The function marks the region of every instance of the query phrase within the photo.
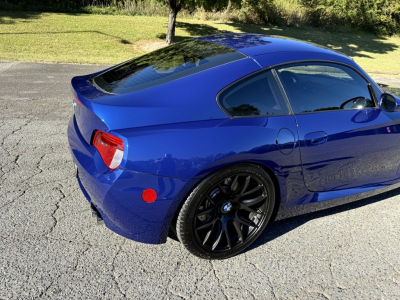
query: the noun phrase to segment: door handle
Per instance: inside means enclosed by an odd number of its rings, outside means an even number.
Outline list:
[[[306,134],[304,138],[306,146],[314,146],[322,144],[326,142],[328,137],[326,133],[321,131],[319,132],[315,132],[307,134]]]

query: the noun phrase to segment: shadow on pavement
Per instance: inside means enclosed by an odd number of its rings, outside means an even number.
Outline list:
[[[339,213],[355,209],[381,201],[394,196],[400,195],[400,187],[392,190],[376,195],[359,200],[350,199],[351,203],[347,203],[333,207],[329,207],[338,202],[339,199],[322,202],[303,206],[306,210],[302,212],[306,214],[277,221],[271,223],[256,241],[248,248],[244,252],[248,251],[263,245],[295,229],[312,220],[333,215]],[[321,206],[317,209],[323,209],[313,212],[307,213],[307,207],[310,211],[315,210],[315,205]],[[321,208],[325,205],[330,208],[325,209]],[[326,232],[327,236],[330,232]]]

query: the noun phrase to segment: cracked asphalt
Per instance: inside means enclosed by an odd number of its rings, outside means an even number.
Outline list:
[[[0,67],[0,252],[0,299],[262,299],[400,299],[400,188],[374,195],[366,194],[359,200],[349,199],[337,206],[293,217],[275,222],[249,250],[230,259],[219,261],[202,260],[189,254],[178,241],[170,239],[164,245],[147,245],[124,239],[103,226],[97,226],[90,213],[89,205],[82,194],[74,177],[74,170],[67,144],[66,128],[72,112],[72,98],[69,85],[71,77],[100,70],[101,66],[21,63],[1,62]]]

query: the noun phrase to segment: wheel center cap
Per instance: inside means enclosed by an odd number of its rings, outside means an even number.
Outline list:
[[[227,213],[231,211],[232,207],[232,204],[229,202],[225,204],[222,206],[222,211],[223,213]]]

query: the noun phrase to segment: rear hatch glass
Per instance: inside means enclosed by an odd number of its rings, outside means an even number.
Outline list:
[[[99,75],[92,77],[90,81],[95,87],[105,92],[115,94],[124,94],[147,88],[174,80],[208,69],[230,62],[238,60],[246,57],[245,55],[230,48],[217,44],[195,40],[189,40],[163,48],[140,57],[128,61]]]

